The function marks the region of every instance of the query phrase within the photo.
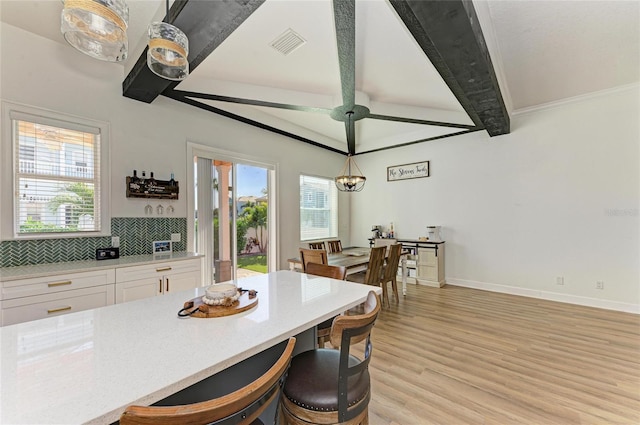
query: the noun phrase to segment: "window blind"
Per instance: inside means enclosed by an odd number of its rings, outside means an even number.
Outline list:
[[[12,113],[14,152],[15,191],[16,195],[14,222],[17,234],[97,232],[101,230],[100,201],[100,129],[41,117]]]
[[[332,179],[302,175],[300,177],[300,238],[302,241],[327,238],[334,238],[338,236],[338,227],[337,220],[338,214],[337,189]]]

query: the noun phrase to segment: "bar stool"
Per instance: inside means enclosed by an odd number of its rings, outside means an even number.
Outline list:
[[[295,356],[292,361],[281,399],[283,425],[320,424],[368,424],[368,406],[371,396],[368,366],[372,351],[370,333],[380,310],[380,298],[374,291],[370,291],[364,306],[364,314],[351,316],[337,316],[334,320],[331,331],[330,340],[331,344],[340,350],[321,348],[304,352]],[[364,358],[360,359],[349,353],[350,347],[358,343],[364,343]]]
[[[278,400],[291,360],[296,338],[290,337],[285,350],[273,366],[255,381],[229,394],[213,399],[197,403],[175,406],[128,406],[120,418],[120,425],[142,425],[149,424],[178,425],[195,424],[254,425],[263,424],[259,417],[273,400]],[[276,419],[271,423],[276,423]]]

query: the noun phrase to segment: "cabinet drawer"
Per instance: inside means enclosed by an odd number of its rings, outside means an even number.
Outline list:
[[[71,313],[79,311],[101,307],[112,304],[114,300],[114,284],[74,290],[10,300],[4,300],[0,303],[2,307],[2,326]]]
[[[2,282],[1,300],[6,300],[31,296],[67,292],[71,290],[107,285],[115,283],[115,271],[112,269],[104,270],[64,274],[45,277],[23,279],[9,280]]]
[[[420,248],[418,251],[418,263],[422,265],[427,265],[434,266],[437,264],[437,260],[436,251],[433,249]]]
[[[159,278],[176,273],[181,273],[195,271],[200,271],[201,258],[179,261],[175,261],[143,265],[139,266],[122,267],[116,268],[116,282],[123,282],[135,280]]]

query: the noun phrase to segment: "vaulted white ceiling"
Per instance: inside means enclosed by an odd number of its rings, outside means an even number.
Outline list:
[[[640,1],[474,1],[475,7],[507,108],[513,111],[640,81]],[[175,90],[329,109],[342,104],[340,75],[332,3],[328,0],[267,0],[188,76]],[[357,0],[356,5],[356,39],[355,56],[357,103],[365,105],[375,114],[466,125],[474,124],[390,4],[383,0]],[[344,124],[324,114],[201,99],[196,101],[342,151],[346,144]],[[383,120],[356,121],[356,152],[363,152],[459,132],[456,128]],[[1,0],[0,20],[63,44],[59,26],[62,2],[56,1]],[[124,64],[123,74],[127,73],[145,48],[147,23],[164,17],[164,2],[157,0],[128,0],[130,11],[129,37],[130,57]],[[289,28],[305,39],[306,43],[286,56],[275,50],[268,44]]]

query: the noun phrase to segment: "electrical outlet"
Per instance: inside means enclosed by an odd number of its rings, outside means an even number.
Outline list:
[[[564,285],[564,278],[562,277],[557,277],[556,280],[557,285]]]
[[[119,236],[112,236],[111,241],[111,246],[118,249],[120,241],[119,240]]]
[[[181,240],[181,234],[179,233],[172,233],[171,236],[171,242],[180,242]]]
[[[604,282],[602,281],[597,281],[596,284],[596,288],[602,290],[604,289]]]

